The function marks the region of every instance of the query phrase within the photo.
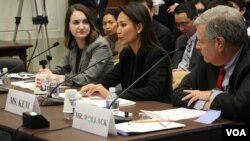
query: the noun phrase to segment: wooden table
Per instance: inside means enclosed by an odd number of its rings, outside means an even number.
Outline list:
[[[115,136],[111,135],[107,138],[99,136],[72,128],[72,127],[56,131],[41,132],[34,135],[31,135],[37,131],[46,130],[50,130],[64,127],[72,125],[72,121],[69,121],[64,118],[62,110],[63,110],[63,106],[50,106],[46,107],[41,107],[42,115],[51,122],[49,128],[33,130],[25,128],[20,128],[18,132],[19,136],[20,136],[26,140],[30,139],[35,140],[70,141],[68,140],[77,141],[87,140],[94,141],[109,141],[132,140],[157,140],[180,141],[190,140],[195,141],[215,141],[221,140],[221,126],[225,124],[231,124],[236,122],[221,118],[212,124],[203,124],[195,122],[193,120],[189,120],[177,121],[186,125],[186,127],[182,128],[160,131],[142,134],[137,134],[125,137],[121,136]],[[123,111],[133,112],[133,118],[137,120],[139,110],[143,109],[146,110],[162,110],[166,109],[175,108],[171,105],[154,101],[137,101],[135,105],[119,108]],[[0,109],[0,129],[11,132],[14,132],[18,127],[22,125],[22,117],[5,111]],[[0,97],[0,108],[4,107],[7,96],[7,94],[2,94]]]
[[[19,56],[21,60],[25,63],[25,69],[26,67],[26,62],[27,54],[26,52],[27,48],[33,47],[32,46],[31,44],[15,43],[12,41],[0,41],[0,57],[13,56]]]

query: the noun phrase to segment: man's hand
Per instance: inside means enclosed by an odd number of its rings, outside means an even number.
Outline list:
[[[209,100],[211,95],[211,91],[207,91],[193,90],[184,90],[185,94],[186,92],[187,94],[186,96],[182,98],[182,101],[188,100],[189,99],[187,107],[188,106],[189,106],[194,102],[198,100],[210,101]]]

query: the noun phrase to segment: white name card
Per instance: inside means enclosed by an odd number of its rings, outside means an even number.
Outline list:
[[[102,108],[94,106],[93,105],[82,102],[77,102],[73,119],[73,128],[75,128],[88,132],[105,137],[107,137],[109,133],[110,134],[117,135],[117,131],[116,131],[114,118],[112,112],[112,110]]]
[[[31,94],[24,92],[12,89],[9,89],[8,95],[6,103],[5,110],[11,112],[15,114],[20,115],[22,116],[23,112],[31,111],[34,112],[38,112],[36,113],[41,114],[40,108],[37,100],[36,95]]]

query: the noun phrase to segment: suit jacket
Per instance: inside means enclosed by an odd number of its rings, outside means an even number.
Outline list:
[[[108,73],[101,79],[100,83],[104,85],[107,88],[116,86],[117,84],[121,84],[122,88],[125,89],[128,87],[147,71],[153,65],[160,59],[165,56],[165,52],[162,48],[156,47],[149,47],[145,46],[140,48],[137,54],[135,55],[130,47],[127,47],[122,50],[119,58],[120,62],[116,64],[114,69]],[[153,100],[165,102],[170,102],[170,96],[172,92],[172,75],[170,66],[168,58],[166,58],[157,65],[146,75],[139,81],[121,97],[127,99],[136,101],[141,100]]]
[[[189,66],[189,70],[192,70],[195,66],[197,62],[199,57],[201,56],[199,50],[196,49],[196,46],[197,40],[196,40],[193,51],[192,50],[192,54],[190,60]],[[172,61],[172,65],[174,69],[178,68],[179,63],[182,61],[183,55],[185,51],[186,50],[181,50],[176,52],[175,51]],[[187,43],[188,39],[186,35],[181,35],[177,38],[175,46],[176,50],[178,48],[185,48]]]
[[[84,70],[98,61],[102,59],[112,55],[111,49],[110,48],[107,42],[103,37],[99,36],[94,42],[87,46],[83,49],[80,61],[79,67],[80,68],[76,68],[76,60],[77,48],[76,46],[72,49],[67,52],[67,53],[61,60],[56,67],[52,72],[56,74],[64,74],[69,73],[71,72],[74,76],[77,69],[80,71]],[[80,75],[78,75],[72,79],[72,81],[68,83],[72,85],[72,82],[77,85],[84,85],[92,82],[95,81],[101,77],[106,73],[110,71],[113,67],[113,63],[111,58],[110,58],[99,63],[88,69]]]
[[[239,58],[237,62],[234,70],[229,80],[229,92],[220,94],[216,96],[214,100],[211,104],[210,108],[216,110],[222,110],[222,116],[230,119],[248,122],[250,121],[250,90],[249,86],[250,82],[250,50],[249,43],[245,43],[243,47]],[[184,77],[180,85],[174,92],[172,96],[172,101],[175,106],[182,106],[187,107],[187,101],[182,101],[181,98],[185,95],[183,91],[184,89],[203,90],[201,91],[210,90],[215,88],[218,75],[219,71],[218,67],[216,67],[210,64],[205,63],[201,57],[197,63],[196,67],[191,71],[191,73]]]
[[[159,41],[160,41],[161,46],[168,52],[170,52],[174,50],[175,46],[174,40],[172,34],[172,33],[169,28],[166,27],[157,21],[155,20],[152,21],[153,30],[156,34],[156,37],[157,35]]]
[[[169,8],[167,7],[172,6],[170,5],[174,4],[174,0],[164,0],[165,4],[161,5],[159,8],[159,13],[158,15],[154,15],[153,17],[162,24],[167,27],[168,27],[172,32],[174,28],[173,24],[174,26],[174,17],[172,13],[169,13],[165,11]]]

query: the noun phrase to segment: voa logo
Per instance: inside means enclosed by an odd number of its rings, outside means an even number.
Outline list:
[[[226,129],[227,136],[246,136],[246,133],[244,129]]]

